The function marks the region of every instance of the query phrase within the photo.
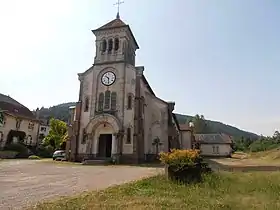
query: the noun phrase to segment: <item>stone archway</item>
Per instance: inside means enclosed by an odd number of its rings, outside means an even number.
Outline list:
[[[87,149],[87,153],[96,157],[108,158],[116,154],[118,150],[118,144],[116,136],[120,129],[120,124],[119,120],[115,117],[109,114],[101,114],[92,119],[88,124],[85,129],[88,136]]]
[[[102,115],[98,115],[92,119],[90,121],[86,127],[86,133],[90,134],[90,133],[94,132],[97,127],[101,124],[105,125],[109,124],[108,125],[112,126],[112,127],[116,133],[120,130],[120,123],[118,119],[112,115],[108,114],[100,114]]]

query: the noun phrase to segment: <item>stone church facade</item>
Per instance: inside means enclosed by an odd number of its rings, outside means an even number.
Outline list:
[[[167,102],[157,97],[148,83],[144,74],[144,66],[136,66],[135,61],[136,51],[139,47],[135,39],[129,26],[118,17],[117,18],[101,27],[92,31],[96,38],[96,53],[93,66],[83,73],[78,74],[80,85],[79,100],[75,107],[71,108],[71,116],[69,130],[69,139],[66,150],[67,159],[74,161],[81,161],[85,159],[99,159],[114,158],[116,161],[126,163],[138,163],[148,161],[152,161],[160,151],[167,151],[173,148],[179,148],[182,141],[178,121],[173,113],[175,102]]]

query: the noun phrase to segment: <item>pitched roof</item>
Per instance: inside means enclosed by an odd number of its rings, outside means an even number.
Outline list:
[[[109,29],[119,27],[127,26],[127,24],[126,24],[120,19],[117,18],[113,20],[106,24],[102,26],[97,29],[96,30],[96,31],[99,30]]]
[[[3,95],[5,94],[0,94],[0,109],[4,110],[3,111],[16,116],[20,116],[29,118],[34,119],[35,119],[35,117],[31,111],[26,107],[15,100],[9,96]]]
[[[17,101],[12,98],[11,97],[0,93],[0,102],[4,102],[15,105],[16,106],[20,106],[25,107]]]
[[[232,140],[230,136],[225,134],[195,134],[195,139],[201,143],[208,144],[231,144],[232,142]]]

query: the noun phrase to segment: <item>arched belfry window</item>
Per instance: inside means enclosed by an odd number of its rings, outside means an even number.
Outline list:
[[[107,90],[105,93],[105,102],[104,109],[108,109],[106,110],[110,109],[110,100],[111,92]]]
[[[115,38],[115,44],[114,42],[115,46],[114,48],[116,52],[119,48],[119,39],[117,38]]]
[[[111,52],[113,48],[113,40],[111,39],[109,39],[108,44],[108,53],[112,53]]]
[[[102,47],[101,45],[102,52],[106,52],[107,46],[107,41],[105,40],[102,41]]]
[[[88,112],[89,110],[89,97],[85,97],[84,106],[84,112]]]
[[[104,100],[104,93],[100,93],[99,95],[98,104],[98,111],[102,111],[103,110]]]
[[[116,92],[112,92],[111,95],[111,110],[116,110],[117,95],[117,93]]]
[[[130,93],[127,98],[127,109],[132,109],[132,96]]]

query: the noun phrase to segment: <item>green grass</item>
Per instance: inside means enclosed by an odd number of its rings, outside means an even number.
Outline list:
[[[280,209],[280,173],[276,172],[264,173],[266,172],[243,173],[235,173],[223,172],[223,173],[208,175],[205,179],[203,183],[190,185],[182,185],[168,181],[162,176],[153,177],[132,183],[106,189],[102,191],[96,192],[85,193],[75,197],[65,198],[52,202],[42,203],[31,209],[43,210],[68,209],[66,210],[91,209],[181,209],[197,209],[201,210],[206,209],[216,210],[221,209],[268,209],[272,210],[276,209]]]

